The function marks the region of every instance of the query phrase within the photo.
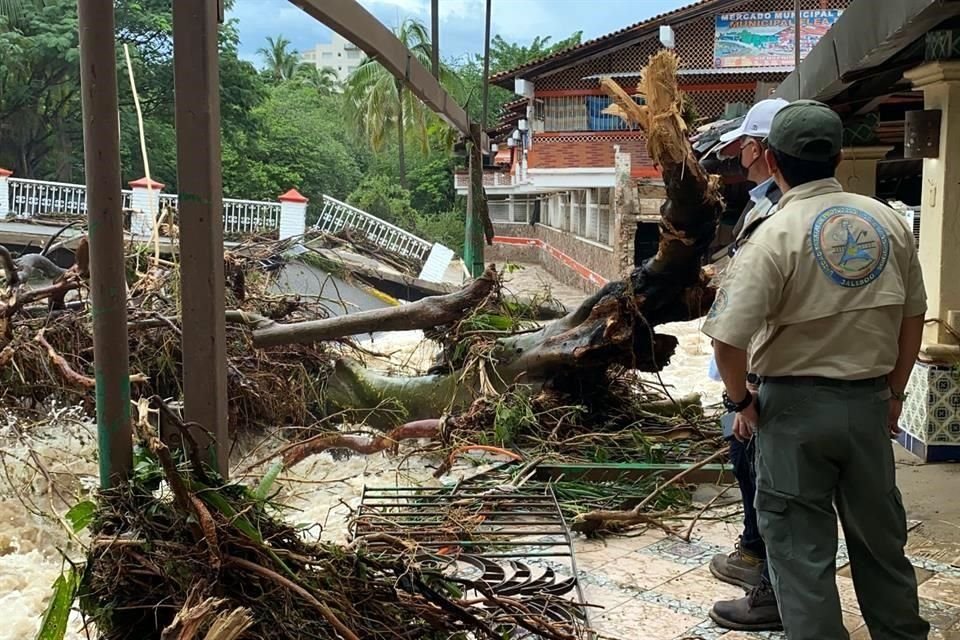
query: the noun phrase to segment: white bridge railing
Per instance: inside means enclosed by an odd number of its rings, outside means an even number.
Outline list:
[[[8,195],[7,215],[16,218],[31,218],[47,215],[81,216],[87,214],[86,185],[42,181],[10,177],[6,179]],[[281,202],[273,202],[223,198],[223,224],[225,233],[253,233],[278,229],[280,225]],[[178,195],[154,192],[157,204],[157,213],[167,209],[176,212],[178,208]],[[134,208],[134,190],[124,189],[122,193],[122,206],[126,211]],[[0,212],[4,208],[0,202]]]
[[[332,233],[349,227],[381,247],[424,262],[419,278],[434,282],[441,282],[454,255],[452,250],[442,245],[431,243],[379,218],[329,196],[323,195],[320,216],[313,228]],[[10,172],[0,169],[0,220],[7,218],[29,219],[44,216],[81,217],[87,214],[86,185],[42,181],[10,177]],[[273,202],[223,198],[223,223],[225,234],[276,232],[281,239],[302,236],[306,229],[307,199],[293,188]],[[178,209],[178,196],[161,192],[163,185],[154,182],[152,188],[145,179],[131,183],[132,189],[121,190],[123,210],[130,213],[130,233],[137,237],[148,237],[153,233],[154,215],[166,211],[175,213]]]
[[[346,228],[350,228],[361,233],[380,246],[400,254],[410,256],[420,260],[425,260],[433,248],[433,244],[368,213],[328,196],[324,195],[322,209],[314,228],[322,231],[334,233]]]
[[[29,218],[48,214],[73,215],[78,216],[87,214],[86,185],[13,178],[8,178],[9,208],[10,215],[21,218]],[[132,190],[122,190],[124,208],[129,208]]]

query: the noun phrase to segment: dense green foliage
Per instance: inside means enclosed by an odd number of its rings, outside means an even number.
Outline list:
[[[300,63],[300,55],[281,34],[268,39],[259,51],[262,70],[240,58],[237,23],[228,20],[220,32],[220,60],[223,186],[226,197],[272,200],[293,186],[315,203],[325,194],[345,200],[425,238],[460,249],[463,241],[464,204],[454,193],[452,146],[458,136],[375,61],[366,59],[342,87],[332,69]],[[20,177],[71,182],[83,182],[83,147],[76,0],[0,0],[0,164]],[[137,114],[127,69],[125,46],[129,52],[141,108],[151,177],[166,184],[168,193],[177,189],[172,23],[171,0],[115,0],[122,181],[140,179],[145,173]],[[454,98],[465,105],[473,118],[480,120],[483,80],[481,55],[442,64],[440,81]],[[503,71],[580,42],[579,32],[552,45],[549,38],[537,38],[529,45],[511,43],[496,35],[491,44],[491,73]],[[422,64],[429,66],[431,48],[428,31],[418,21],[406,20],[395,31]],[[501,105],[513,97],[506,90],[491,88],[489,121],[494,121]],[[228,10],[235,0],[225,0]]]

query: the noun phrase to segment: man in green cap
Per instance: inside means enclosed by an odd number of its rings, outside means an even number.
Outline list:
[[[907,535],[904,509],[896,482],[890,437],[897,433],[905,387],[919,350],[927,301],[913,236],[902,217],[873,198],[845,193],[834,176],[841,153],[843,125],[839,117],[825,104],[800,100],[782,109],[775,117],[768,140],[767,160],[783,195],[777,212],[742,245],[718,293],[702,330],[714,340],[716,361],[726,389],[723,403],[735,414],[734,434],[742,440],[757,439],[757,512],[785,632],[790,640],[847,639],[836,582],[837,514],[843,527],[860,608],[873,640],[926,639],[930,626],[920,617],[916,577],[903,551]],[[758,398],[748,391],[745,371],[756,372],[761,382]]]

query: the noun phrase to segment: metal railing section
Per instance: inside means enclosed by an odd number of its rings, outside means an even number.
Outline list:
[[[17,178],[8,178],[8,185],[11,214],[17,217],[33,217],[37,215],[49,214],[82,215],[86,213],[86,187],[82,185]],[[129,202],[129,196],[124,197],[125,204]]]
[[[334,233],[346,228],[358,231],[380,246],[400,254],[410,256],[420,260],[425,260],[433,247],[431,243],[385,221],[359,209],[329,196],[324,195],[322,208],[314,228],[324,232]]]
[[[45,215],[83,216],[87,214],[86,186],[81,184],[60,183],[18,178],[8,178],[8,185],[11,215],[20,218],[29,218]],[[231,233],[262,232],[279,228],[281,203],[228,198],[223,198],[223,216],[224,232]],[[159,193],[159,210],[178,211],[178,195]],[[123,209],[128,210],[132,209],[133,190],[125,189],[121,191]]]
[[[268,202],[223,198],[223,223],[225,232],[230,233],[259,232],[271,230],[279,228],[280,220],[281,204]]]

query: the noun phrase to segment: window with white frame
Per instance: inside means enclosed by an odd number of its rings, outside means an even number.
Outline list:
[[[613,189],[609,188],[602,188],[598,190],[598,230],[597,239],[601,244],[611,245],[611,240],[612,212]]]
[[[532,218],[535,199],[527,197],[514,197],[513,218],[513,222],[520,223],[529,223]]]
[[[582,238],[587,236],[587,190],[579,190],[573,193],[573,197],[576,203],[575,210],[575,218],[571,231]]]
[[[500,222],[510,222],[510,204],[509,199],[501,198],[499,199],[488,199],[488,210],[491,221],[495,223]]]

